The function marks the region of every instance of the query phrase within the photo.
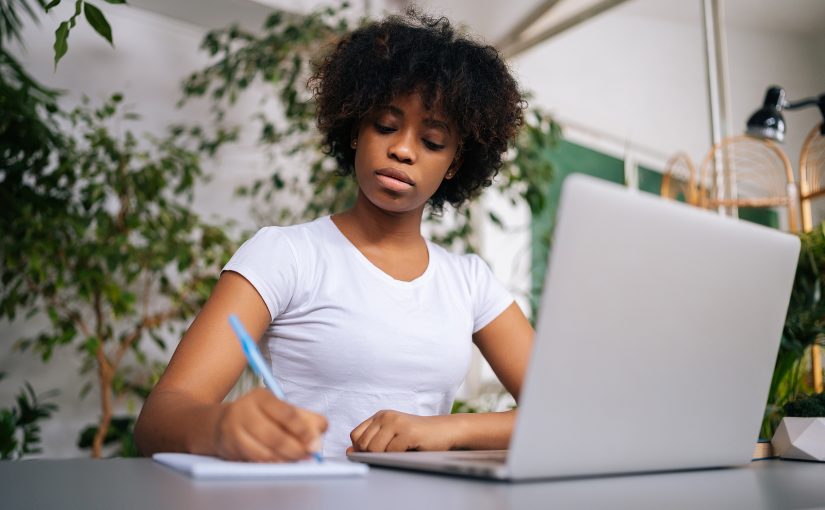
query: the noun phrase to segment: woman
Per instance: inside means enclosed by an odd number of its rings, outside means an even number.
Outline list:
[[[293,461],[319,450],[325,455],[342,455],[347,451],[384,451],[507,448],[516,412],[449,415],[453,398],[467,371],[474,341],[508,391],[518,400],[534,331],[517,305],[478,256],[452,254],[425,240],[419,231],[425,206],[440,211],[446,201],[457,207],[489,185],[501,165],[501,157],[522,124],[524,103],[516,84],[496,50],[456,34],[448,22],[410,13],[364,26],[343,39],[325,59],[310,81],[318,106],[317,117],[327,151],[337,159],[341,172],[354,175],[360,191],[353,209],[301,225],[263,228],[242,246],[225,267],[213,293],[181,341],[167,369],[144,406],[134,432],[141,452],[184,451],[249,461]],[[256,389],[230,403],[221,403],[245,367],[245,358],[226,320],[230,313],[237,314],[261,345],[290,402],[281,401],[264,389]]]

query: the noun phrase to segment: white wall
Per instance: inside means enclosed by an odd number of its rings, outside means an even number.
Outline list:
[[[820,83],[825,84],[825,34],[818,37],[814,36],[815,43],[814,44],[814,50],[818,58],[818,63],[817,61],[816,66],[819,70],[819,74],[818,79]]]
[[[535,103],[551,110],[564,119],[569,119],[666,154],[684,150],[698,162],[707,151],[711,140],[702,32],[698,2],[694,2],[693,18],[681,21],[637,15],[638,5],[654,0],[634,0],[558,36],[516,58],[514,64],[525,87],[535,93]],[[734,134],[743,132],[747,117],[761,105],[767,86],[776,83],[785,87],[791,99],[814,95],[824,91],[821,41],[812,36],[758,31],[739,27],[729,18],[727,31],[732,127]],[[819,114],[813,109],[786,113],[788,132],[784,148],[794,162],[798,161],[799,150],[805,135],[816,122]],[[655,0],[673,3],[681,0]]]
[[[594,135],[569,126],[565,133],[568,138],[620,158],[624,157],[629,147],[640,147],[643,152],[634,154],[642,163],[661,168],[668,156],[678,151],[686,151],[698,165],[711,145],[711,136],[700,2],[679,0],[634,0],[575,27],[517,56],[511,63],[523,87],[533,94],[532,105],[543,108],[569,124],[584,126],[609,136]],[[728,18],[726,22],[733,133],[743,133],[747,117],[761,105],[767,86],[776,83],[785,87],[791,100],[825,93],[825,36],[768,32],[737,26],[736,19]],[[499,277],[507,279],[511,268],[524,266],[525,254],[512,252],[529,244],[529,231],[503,232],[494,228],[485,228],[484,248]],[[784,148],[796,168],[803,138],[820,119],[818,110],[810,109],[785,113],[788,130]],[[526,210],[509,211],[506,202],[487,196],[487,203],[514,225],[524,225],[528,220]],[[638,12],[667,12],[666,2],[680,13],[679,17],[644,16]],[[527,288],[527,275],[523,274],[512,285],[517,288]]]
[[[748,116],[763,103],[766,86],[777,83],[785,88],[789,101],[797,100],[825,93],[825,82],[822,78],[821,56],[817,54],[816,38],[808,35],[791,35],[776,33],[756,33],[752,31],[732,30],[729,34],[730,74],[733,117],[738,123],[739,133],[743,129]],[[803,110],[783,112],[787,127],[786,138],[783,148],[790,158],[797,175],[799,158],[802,144],[809,131],[823,119],[817,108],[807,108]]]

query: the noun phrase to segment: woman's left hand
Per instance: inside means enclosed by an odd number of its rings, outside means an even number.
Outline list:
[[[452,415],[442,416],[420,416],[389,410],[382,410],[357,426],[350,434],[353,446],[347,449],[347,453],[355,452],[401,452],[411,450],[428,450],[433,451],[448,450],[454,447],[457,430],[460,425]]]

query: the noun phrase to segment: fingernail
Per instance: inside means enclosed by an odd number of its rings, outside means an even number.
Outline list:
[[[309,447],[309,451],[314,452],[320,452],[322,443],[320,437],[317,437],[310,443]]]

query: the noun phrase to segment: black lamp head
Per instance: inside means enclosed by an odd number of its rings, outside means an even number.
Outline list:
[[[781,110],[786,106],[785,93],[783,88],[776,86],[768,88],[762,108],[751,115],[747,122],[747,128],[746,133],[750,136],[770,139],[779,142],[783,142],[785,135],[785,122]]]

